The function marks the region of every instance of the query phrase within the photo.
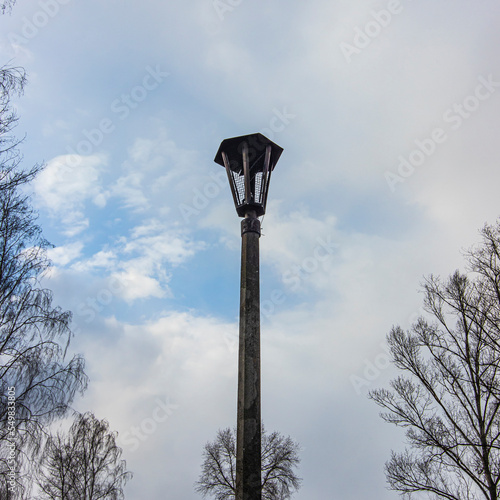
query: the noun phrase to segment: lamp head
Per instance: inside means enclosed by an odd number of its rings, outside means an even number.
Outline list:
[[[254,211],[257,217],[264,215],[266,207],[271,174],[284,149],[259,133],[257,133],[223,140],[213,161],[225,167],[228,177],[237,213],[240,217],[244,217],[248,212]]]

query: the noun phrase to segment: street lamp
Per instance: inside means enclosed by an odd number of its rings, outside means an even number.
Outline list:
[[[215,157],[215,162],[225,167],[228,177],[237,213],[243,219],[241,224],[242,244],[240,301],[239,359],[238,364],[237,443],[236,470],[236,500],[261,500],[261,414],[260,391],[260,314],[259,257],[260,222],[258,217],[265,214],[270,178],[283,149],[259,133],[223,140]]]

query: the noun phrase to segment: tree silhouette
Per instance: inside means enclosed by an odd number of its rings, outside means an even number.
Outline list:
[[[4,1],[0,2],[0,10],[2,14],[3,14],[10,11],[16,0],[2,0]]]
[[[482,231],[483,243],[467,253],[469,275],[457,271],[445,282],[432,276],[426,280],[424,308],[435,319],[432,323],[422,318],[406,332],[399,327],[394,327],[387,337],[395,366],[407,374],[392,381],[392,390],[374,390],[369,396],[386,411],[381,415],[386,421],[408,428],[406,435],[411,448],[403,453],[393,453],[391,459],[386,465],[386,475],[391,489],[411,497],[413,493],[426,492],[430,498],[443,498],[451,500],[476,500],[481,498],[492,500],[500,498],[500,293],[500,221],[494,226],[485,226]]]
[[[37,482],[42,491],[40,498],[55,500],[117,500],[123,498],[123,486],[133,476],[126,468],[126,462],[120,459],[122,451],[116,444],[116,434],[110,431],[108,422],[104,420],[98,420],[92,413],[88,412],[77,416],[67,435],[59,433],[48,438],[43,451],[37,476]]]
[[[299,445],[289,437],[285,437],[276,432],[268,435],[263,427],[262,432],[262,500],[286,500],[292,497],[293,493],[299,489],[301,480],[297,476],[294,470],[301,461],[298,455]],[[196,484],[196,491],[200,493],[205,497],[209,495],[218,500],[229,500],[235,498],[236,469],[236,431],[227,428],[219,431],[215,440],[206,444],[204,449],[203,456],[202,472],[199,480]]]
[[[26,80],[24,72],[21,68],[1,67],[0,72],[0,497],[7,499],[12,497],[7,480],[10,471],[19,485],[15,498],[21,498],[22,490],[29,485],[21,479],[27,475],[42,441],[44,426],[66,413],[77,391],[83,392],[87,383],[82,356],[75,356],[69,361],[65,360],[71,334],[70,328],[71,314],[52,305],[52,293],[41,286],[41,279],[50,267],[45,251],[49,246],[36,222],[37,216],[23,190],[42,168],[39,164],[28,170],[23,170],[20,165],[21,159],[18,148],[20,142],[11,133],[18,119],[12,109],[12,96],[22,93]]]

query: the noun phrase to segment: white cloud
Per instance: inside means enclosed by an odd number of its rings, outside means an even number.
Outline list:
[[[153,221],[151,225],[142,226],[135,228],[132,232],[132,237],[125,243],[124,250],[124,254],[140,254],[150,262],[161,262],[165,261],[175,265],[185,262],[189,258],[193,256],[196,251],[204,247],[203,243],[193,243],[181,232],[168,230],[160,225],[157,226],[157,221]]]
[[[75,261],[82,253],[83,243],[72,243],[52,253],[55,257],[59,257],[59,264],[63,266],[71,262],[71,272],[86,277],[94,276],[99,283],[104,277],[118,282],[122,285],[114,293],[129,303],[139,299],[171,297],[173,292],[168,288],[173,268],[180,265],[194,257],[196,253],[205,249],[206,245],[202,242],[193,240],[183,231],[169,228],[157,219],[151,219],[131,229],[129,236],[120,236],[113,245],[107,246],[90,257]]]
[[[87,393],[85,400],[77,402],[81,409],[96,409],[110,421],[113,429],[119,432],[119,443],[123,448],[128,467],[134,471],[142,470],[141,463],[147,453],[161,458],[162,466],[167,468],[171,476],[185,473],[185,460],[180,461],[172,450],[181,445],[190,458],[189,463],[197,463],[203,445],[207,438],[207,429],[217,429],[219,412],[222,406],[231,412],[235,391],[236,356],[228,347],[228,340],[232,340],[237,329],[237,324],[223,322],[213,318],[173,312],[161,314],[157,320],[139,324],[127,324],[110,317],[105,326],[108,335],[101,336],[95,329],[80,338],[79,348],[88,359],[88,373],[93,382]],[[127,439],[133,426],[140,428],[143,421],[151,418],[158,398],[164,401],[170,401],[176,408],[169,417],[146,431],[136,447],[132,439]],[[196,466],[188,474],[198,475]]]
[[[47,254],[50,260],[57,266],[65,266],[71,262],[78,258],[82,255],[82,251],[84,246],[82,242],[75,242],[69,244],[48,249]]]
[[[162,297],[171,293],[168,289],[171,273],[169,269],[182,263],[193,257],[197,251],[204,250],[204,243],[191,241],[183,232],[169,229],[157,220],[153,219],[140,226],[135,227],[131,232],[130,238],[125,238],[121,240],[120,261],[116,263],[116,276],[125,283],[123,298],[129,302],[138,298],[155,297]]]
[[[196,176],[196,168],[199,163],[196,152],[179,148],[171,138],[165,129],[159,128],[157,136],[153,139],[138,137],[128,150],[128,157],[121,167],[126,173],[117,179],[109,189],[112,195],[123,201],[123,206],[137,212],[146,212],[152,209],[165,215],[173,211],[176,218],[180,215],[177,208],[184,193],[201,182]],[[168,192],[168,198],[164,195]]]
[[[161,298],[167,296],[167,289],[168,277],[163,275],[161,281],[156,277],[150,277],[148,271],[144,269],[143,262],[137,261],[130,261],[120,267],[125,267],[125,271],[113,273],[111,277],[116,280],[122,285],[119,294],[124,300],[130,303],[138,299],[153,298],[151,297]]]
[[[144,174],[137,172],[133,172],[125,176],[120,177],[111,188],[111,194],[123,200],[123,205],[127,208],[129,208],[135,211],[143,211],[150,208],[150,204],[144,192],[144,188],[143,184]]]
[[[115,268],[117,256],[116,251],[112,250],[101,250],[87,259],[82,260],[75,263],[71,266],[73,270],[82,273],[88,273],[100,268],[106,270],[111,270]]]
[[[87,228],[89,223],[84,213],[85,202],[89,200],[101,208],[105,205],[105,196],[100,185],[102,168],[106,165],[106,160],[103,156],[97,155],[89,156],[65,155],[56,157],[49,161],[44,169],[36,178],[33,183],[36,195],[37,204],[47,209],[52,216],[60,219],[64,227],[64,232],[69,236],[74,236]]]

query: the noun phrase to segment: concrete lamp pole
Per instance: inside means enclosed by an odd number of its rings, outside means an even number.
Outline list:
[[[261,500],[261,416],[260,345],[260,310],[259,253],[260,223],[258,218],[265,213],[270,177],[283,149],[259,133],[224,140],[221,144],[214,161],[225,167],[238,215],[243,218],[241,225],[242,237],[239,348],[238,375],[237,433],[236,476],[236,500]]]

